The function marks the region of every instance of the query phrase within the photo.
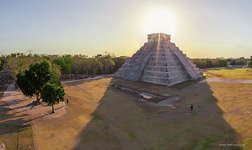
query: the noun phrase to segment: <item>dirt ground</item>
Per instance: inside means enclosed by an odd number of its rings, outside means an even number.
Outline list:
[[[132,82],[109,77],[97,80],[73,82],[64,84],[66,95],[66,99],[69,99],[69,103],[65,107],[66,113],[62,115],[61,110],[56,110],[55,117],[42,117],[32,120],[34,134],[37,148],[42,150],[55,149],[53,150],[72,149],[127,149],[131,150],[138,149],[186,149],[218,149],[252,149],[252,105],[251,101],[252,93],[252,84],[228,83],[189,82],[169,87],[140,82]],[[130,87],[135,89],[139,89],[159,95],[163,94],[167,95],[181,97],[178,101],[173,104],[175,108],[151,105],[139,100],[139,98],[112,87],[115,84]],[[190,111],[189,105],[194,104],[194,112]]]
[[[196,84],[184,84],[187,86],[177,88],[177,86],[168,88],[161,86],[146,83],[125,81],[119,79],[105,78],[99,80],[87,82],[88,81],[65,84],[65,90],[70,103],[66,106],[67,113],[64,117],[50,120],[40,120],[35,123],[35,136],[39,149],[49,149],[52,147],[55,149],[149,149],[214,149],[233,148],[237,149],[242,148],[251,148],[251,119],[252,107],[249,101],[252,91],[251,84],[198,83]],[[142,89],[142,90],[155,92],[158,94],[167,94],[182,97],[178,102],[174,104],[176,108],[152,106],[142,102],[137,98],[121,91],[110,87],[111,83]],[[195,110],[191,113],[189,107],[191,103],[194,105]]]
[[[34,125],[32,124],[41,119],[46,120],[61,117],[66,114],[66,110],[64,109],[65,105],[64,103],[57,104],[55,108],[56,108],[57,113],[51,115],[51,107],[46,104],[38,105],[37,106],[32,103],[35,99],[29,98],[24,96],[19,90],[15,89],[14,83],[9,85],[3,94],[0,103],[0,145],[4,144],[7,150],[17,149],[22,150],[34,149],[36,145],[34,145],[33,130]]]

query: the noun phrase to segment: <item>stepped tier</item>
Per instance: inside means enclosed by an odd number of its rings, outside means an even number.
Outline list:
[[[141,81],[164,85],[171,85],[183,82],[188,80],[201,78],[202,72],[192,62],[174,43],[170,42],[170,35],[165,34],[161,33],[156,33],[154,34],[148,34],[148,42],[143,45],[130,59],[125,62],[122,66],[115,74],[116,77],[122,78],[128,80],[137,81]]]

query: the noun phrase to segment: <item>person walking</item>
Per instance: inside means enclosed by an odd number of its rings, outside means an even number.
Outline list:
[[[193,108],[193,104],[190,105],[190,110],[193,111],[194,107]]]

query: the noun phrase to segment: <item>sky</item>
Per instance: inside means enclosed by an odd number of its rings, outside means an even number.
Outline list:
[[[113,53],[117,56],[125,55],[130,56],[136,52],[147,40],[147,34],[154,32],[163,32],[171,35],[171,41],[175,43],[188,56],[192,58],[238,57],[249,57],[252,53],[252,23],[251,10],[252,1],[246,0],[119,0],[92,0],[88,1],[82,0],[0,0],[0,54],[7,54],[19,52],[24,53],[53,54],[82,54],[90,56],[106,52]]]

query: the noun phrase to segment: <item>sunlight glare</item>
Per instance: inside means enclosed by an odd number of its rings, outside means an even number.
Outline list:
[[[177,20],[175,14],[167,8],[158,8],[154,9],[150,9],[144,14],[143,21],[143,29],[145,34],[155,33],[159,33],[159,32],[168,34],[173,35],[175,34],[177,26]]]

